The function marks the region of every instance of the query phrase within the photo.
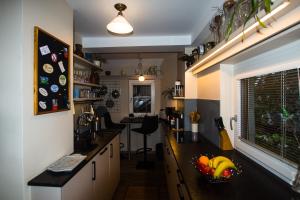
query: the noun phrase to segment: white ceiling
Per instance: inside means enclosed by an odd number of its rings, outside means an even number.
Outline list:
[[[66,0],[74,10],[74,22],[75,30],[82,38],[83,47],[96,49],[101,48],[129,47],[178,46],[186,46],[191,45],[207,24],[215,12],[213,7],[220,6],[224,0],[108,0]],[[131,24],[134,28],[134,32],[132,35],[123,37],[110,35],[106,29],[106,25],[118,14],[114,7],[114,3],[123,3],[127,5],[127,9],[123,13],[125,17]]]

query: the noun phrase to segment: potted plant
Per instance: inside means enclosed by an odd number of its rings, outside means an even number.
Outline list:
[[[169,88],[165,90],[161,93],[164,98],[167,99],[172,99],[174,95],[173,96],[174,90],[174,88],[172,87],[170,88]]]
[[[231,14],[225,33],[225,38],[227,41],[229,37],[234,30],[234,22],[237,18],[237,16],[241,9],[241,5],[249,3],[250,8],[249,12],[245,13],[245,15],[244,19],[240,19],[242,20],[243,30],[250,19],[253,18],[258,22],[261,27],[265,28],[267,27],[265,23],[261,21],[258,15],[258,12],[263,9],[267,14],[271,12],[271,8],[272,2],[271,0],[237,0],[234,4],[233,12]],[[229,3],[234,2],[233,0],[228,0],[223,4],[226,5]]]
[[[197,112],[192,112],[189,114],[192,130],[193,134],[194,133],[198,132],[198,123],[200,119],[200,114]]]

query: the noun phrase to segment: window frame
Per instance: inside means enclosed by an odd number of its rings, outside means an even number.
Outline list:
[[[147,114],[148,115],[154,115],[155,111],[155,80],[147,80],[143,81],[133,80],[129,80],[129,113],[133,113],[136,116],[142,116]],[[133,103],[132,105],[133,97],[133,86],[136,85],[150,85],[151,87],[151,112],[143,113],[134,113],[133,110]]]
[[[297,165],[294,163],[283,159],[278,156],[270,151],[259,146],[246,141],[246,140],[241,138],[241,79],[273,73],[287,70],[300,68],[300,61],[295,61],[288,63],[282,64],[265,67],[249,72],[245,72],[234,76],[236,103],[236,108],[235,108],[237,116],[237,120],[236,127],[234,135],[234,140],[235,148],[262,166],[278,176],[286,182],[292,185],[294,179],[297,173]]]

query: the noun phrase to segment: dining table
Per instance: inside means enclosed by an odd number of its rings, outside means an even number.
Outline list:
[[[127,130],[127,146],[128,160],[131,160],[131,124],[141,124],[143,121],[144,117],[124,117],[120,122],[120,123],[125,124],[126,124]]]

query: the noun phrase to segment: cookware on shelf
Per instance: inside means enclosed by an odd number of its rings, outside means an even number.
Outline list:
[[[116,99],[120,97],[120,92],[119,91],[115,89],[116,90],[113,90],[111,94],[114,99]]]

